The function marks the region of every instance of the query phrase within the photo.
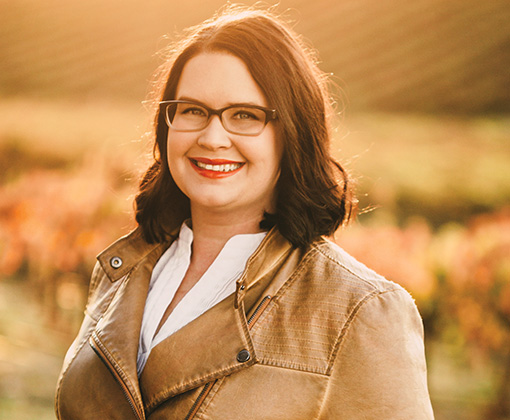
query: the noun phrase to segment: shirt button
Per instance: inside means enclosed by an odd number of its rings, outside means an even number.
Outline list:
[[[122,259],[119,257],[112,257],[110,260],[110,264],[112,268],[117,269],[121,267],[123,263]]]
[[[251,356],[248,350],[244,349],[238,353],[236,358],[238,362],[243,363],[248,361],[249,359],[250,361]]]

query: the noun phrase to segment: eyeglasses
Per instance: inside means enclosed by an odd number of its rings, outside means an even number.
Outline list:
[[[213,109],[197,102],[185,100],[172,100],[159,102],[164,109],[166,124],[175,131],[188,132],[200,131],[206,128],[210,121],[212,115],[218,115],[225,130],[233,134],[249,136],[257,136],[263,131],[268,122],[277,118],[276,114],[276,110],[254,105],[249,105],[237,104],[219,109]]]

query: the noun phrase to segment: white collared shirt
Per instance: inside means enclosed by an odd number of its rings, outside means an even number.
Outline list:
[[[168,306],[172,300],[189,266],[193,239],[193,232],[184,221],[181,227],[179,236],[163,254],[155,266],[152,273],[142,321],[137,362],[138,375],[142,372],[151,351],[155,346],[234,292],[236,287],[236,281],[242,273],[249,258],[261,243],[267,232],[252,234],[242,234],[231,237],[224,246],[220,253],[200,279],[175,307],[156,335],[155,332]]]

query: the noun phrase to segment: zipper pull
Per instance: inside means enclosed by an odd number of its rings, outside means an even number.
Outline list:
[[[243,281],[244,279],[236,283],[236,291],[234,304],[234,308],[237,309],[241,306],[241,302],[243,301],[245,294],[246,287]]]

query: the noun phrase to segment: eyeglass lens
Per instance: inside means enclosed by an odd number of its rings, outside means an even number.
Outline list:
[[[221,115],[221,121],[225,129],[230,132],[237,134],[252,135],[257,135],[263,130],[266,124],[266,113],[262,110],[254,107],[246,106],[235,106],[224,109]],[[210,112],[205,108],[195,103],[172,103],[167,106],[167,120],[172,129],[179,131],[199,131],[203,129],[208,125],[210,118]]]

